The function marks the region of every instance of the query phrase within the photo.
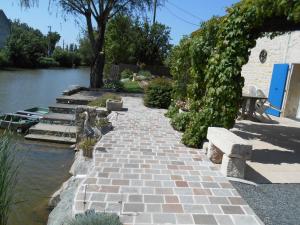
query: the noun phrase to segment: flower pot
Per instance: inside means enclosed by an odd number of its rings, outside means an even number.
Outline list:
[[[122,111],[123,107],[123,103],[122,99],[121,101],[119,101],[108,99],[106,102],[106,107],[108,111]]]

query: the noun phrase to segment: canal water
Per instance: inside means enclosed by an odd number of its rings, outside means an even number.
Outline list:
[[[48,215],[47,204],[49,198],[61,185],[69,176],[69,170],[72,164],[75,153],[66,146],[26,141],[22,135],[15,134],[13,140],[17,153],[17,157],[20,162],[19,175],[16,191],[16,204],[11,213],[8,225],[18,225],[22,224],[29,225],[42,225],[46,224]],[[12,70],[0,71],[0,112],[13,112],[36,106],[47,106],[55,103],[55,98],[61,94],[68,86],[76,84],[84,86],[88,86],[89,82],[89,70],[85,68],[79,69],[60,69],[38,70]]]

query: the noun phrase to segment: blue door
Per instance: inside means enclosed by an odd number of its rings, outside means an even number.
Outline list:
[[[273,115],[278,117],[280,116],[280,112],[279,110],[281,110],[284,96],[286,83],[287,78],[289,69],[289,64],[275,64],[273,70],[272,78],[269,92],[269,96],[268,100],[275,108],[280,109],[278,110],[277,110],[269,108],[266,112],[268,114]]]

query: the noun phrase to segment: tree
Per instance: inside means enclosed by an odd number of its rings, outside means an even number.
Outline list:
[[[138,35],[134,32],[134,21],[127,15],[120,14],[115,17],[108,23],[106,35],[105,50],[108,62],[113,64],[126,63],[135,63],[136,59],[135,58],[135,46],[137,42]]]
[[[138,59],[138,63],[142,63],[150,65],[162,65],[171,49],[172,45],[169,43],[170,39],[170,28],[162,24],[156,22],[155,24],[151,25],[146,21],[140,24],[137,20],[135,27],[134,33],[136,34],[135,39],[135,58]]]
[[[58,2],[65,12],[71,14],[78,16],[81,16],[85,18],[88,34],[89,39],[92,47],[93,61],[91,68],[90,79],[90,87],[95,88],[99,88],[103,86],[103,71],[105,63],[105,53],[104,49],[105,39],[105,34],[108,21],[116,15],[121,12],[132,12],[136,10],[143,10],[147,8],[150,9],[153,5],[153,0],[52,0]],[[38,0],[20,0],[23,6],[29,7]],[[96,23],[93,27],[93,21]]]
[[[58,43],[61,37],[60,34],[59,34],[56,32],[48,32],[47,37],[48,43],[49,47],[48,45],[48,50],[49,52],[48,53],[50,57],[52,55],[57,43]]]
[[[87,34],[85,34],[84,37],[79,40],[79,47],[78,52],[82,61],[82,62],[84,65],[88,65],[90,66],[92,64],[93,60],[92,48],[88,36],[87,38]]]
[[[6,48],[7,55],[10,61],[14,66],[21,67],[36,67],[38,64],[38,59],[46,55],[47,51],[47,42],[45,36],[38,30],[34,29],[23,23],[18,22],[20,21],[16,21],[12,23],[12,31],[10,36],[7,41]]]

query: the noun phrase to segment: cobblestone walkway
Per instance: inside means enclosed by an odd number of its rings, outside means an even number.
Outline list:
[[[97,149],[94,158],[94,166],[78,190],[73,210],[74,213],[81,213],[88,209],[94,209],[98,212],[112,212],[120,214],[122,222],[127,225],[149,224],[192,224],[215,225],[255,225],[262,224],[250,208],[226,179],[221,175],[216,167],[209,162],[202,151],[185,147],[180,141],[181,134],[173,130],[169,123],[168,119],[164,117],[165,110],[151,109],[144,107],[140,98],[124,97],[124,106],[129,110],[121,113],[114,120],[114,130],[103,137],[97,145]]]

